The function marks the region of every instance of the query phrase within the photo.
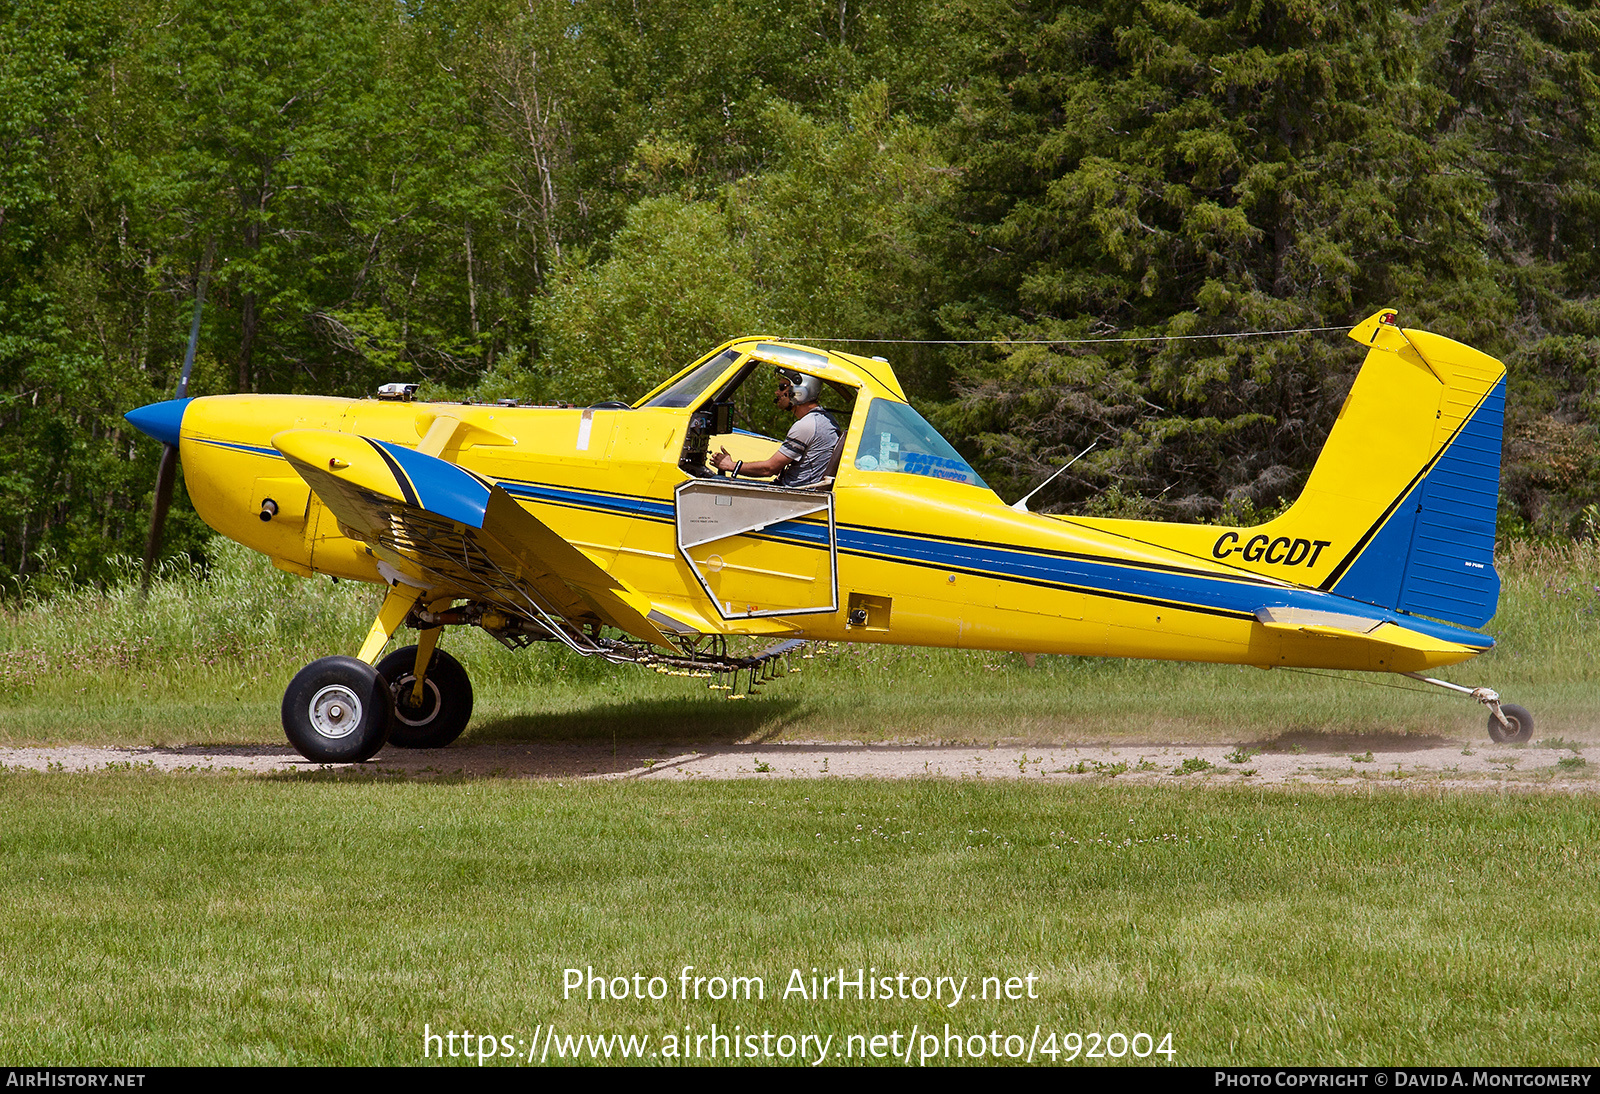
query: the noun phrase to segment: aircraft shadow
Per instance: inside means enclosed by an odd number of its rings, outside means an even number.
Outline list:
[[[1369,750],[1388,752],[1419,752],[1460,744],[1459,737],[1386,731],[1355,733],[1322,733],[1297,731],[1285,733],[1254,742],[1244,742],[1242,746],[1278,752],[1299,750],[1307,754],[1341,754],[1365,752]],[[1490,743],[1485,735],[1484,744]]]
[[[604,705],[560,713],[519,715],[475,721],[459,743],[466,745],[529,742],[582,742],[590,744],[618,742],[703,743],[763,742],[779,735],[807,711],[803,701],[765,697],[759,702],[729,701],[720,697],[708,700],[644,700]]]

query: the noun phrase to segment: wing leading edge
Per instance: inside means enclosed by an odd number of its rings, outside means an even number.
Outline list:
[[[667,646],[668,638],[645,617],[652,611],[649,599],[603,569],[489,480],[449,462],[400,445],[328,430],[290,430],[275,435],[271,441],[339,520],[347,534],[367,544],[376,556],[435,596],[471,599],[520,617],[553,617],[572,626],[598,623],[612,626],[644,641]]]

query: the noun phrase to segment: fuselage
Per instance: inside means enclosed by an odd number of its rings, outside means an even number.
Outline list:
[[[188,490],[198,512],[212,527],[296,572],[382,583],[377,560],[364,543],[350,536],[271,443],[289,429],[326,429],[414,447],[442,414],[468,426],[449,460],[498,484],[533,515],[672,617],[702,632],[1029,652],[1385,671],[1414,671],[1465,660],[1491,644],[1487,637],[1251,572],[1222,560],[1148,544],[1064,519],[1013,510],[982,485],[857,465],[867,418],[859,403],[843,441],[845,453],[832,486],[834,539],[825,513],[800,517],[698,548],[681,549],[675,518],[675,489],[692,478],[679,464],[693,408],[592,409],[420,403],[299,396],[243,395],[190,400],[181,410],[180,447]],[[778,443],[772,438],[735,433],[715,438],[739,459],[765,459]],[[1334,619],[1337,626],[1272,623],[1276,618]],[[832,611],[819,583],[836,579],[837,603]]]

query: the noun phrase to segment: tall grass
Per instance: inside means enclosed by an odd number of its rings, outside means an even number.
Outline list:
[[[1497,648],[1480,663],[1494,666],[1495,678],[1506,683],[1557,683],[1593,686],[1600,681],[1600,638],[1596,638],[1600,617],[1600,541],[1587,540],[1562,543],[1515,541],[1500,544],[1496,561],[1503,581],[1499,612],[1486,630],[1497,636]]]
[[[347,640],[368,625],[381,596],[371,585],[304,580],[275,569],[266,557],[220,538],[213,543],[212,564],[206,567],[174,560],[162,565],[145,596],[131,565],[122,565],[122,578],[108,589],[82,585],[39,597],[29,588],[0,615],[0,647],[7,683],[29,668],[52,673],[109,670],[187,670],[216,664],[243,665],[258,659],[265,652],[299,653]]]
[[[1299,733],[1482,735],[1485,715],[1477,705],[1409,681],[1353,674],[1318,675],[1247,668],[1041,656],[1031,667],[1018,655],[874,646],[844,646],[793,663],[799,677],[769,685],[747,702],[729,703],[701,681],[586,660],[549,645],[511,653],[475,630],[446,639],[471,673],[479,703],[467,740],[832,738],[1053,742],[1179,738],[1198,741],[1259,740]],[[277,707],[285,684],[302,665],[320,656],[357,649],[382,593],[364,584],[293,577],[241,546],[218,540],[210,567],[168,566],[142,599],[133,573],[109,589],[80,588],[14,600],[0,610],[0,740],[150,743],[279,742]],[[1499,554],[1504,584],[1493,652],[1439,675],[1496,689],[1534,712],[1538,734],[1579,735],[1596,728],[1594,691],[1600,671],[1600,550],[1587,542],[1561,545],[1510,543]]]

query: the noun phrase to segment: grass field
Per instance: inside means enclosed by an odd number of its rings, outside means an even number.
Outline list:
[[[1235,667],[1041,656],[1032,669],[1017,655],[847,645],[797,664],[804,671],[743,703],[728,703],[702,681],[595,663],[550,646],[512,654],[476,631],[446,639],[471,672],[479,703],[465,741],[576,739],[729,740],[754,739],[1073,742],[1181,739],[1199,742],[1268,741],[1281,736],[1332,732],[1483,736],[1484,711],[1477,704],[1416,683],[1370,675],[1323,676]],[[210,576],[171,571],[142,606],[133,584],[12,605],[0,613],[0,742],[208,743],[281,741],[278,710],[284,685],[301,666],[318,657],[357,648],[375,609],[374,589],[287,576],[245,549],[220,542]],[[1439,674],[1472,685],[1486,684],[1534,712],[1538,734],[1582,738],[1597,730],[1594,697],[1600,674],[1600,552],[1587,542],[1557,549],[1515,545],[1501,556],[1505,590],[1492,631],[1500,643],[1489,654]]]
[[[0,919],[0,1056],[11,1063],[420,1063],[425,1027],[532,1041],[538,1032],[648,1035],[658,1051],[666,1035],[730,1029],[833,1036],[833,1063],[850,1037],[934,1030],[1039,1040],[1052,1031],[1061,1063],[1066,1033],[1152,1033],[1145,1055],[1168,1032],[1175,1064],[1594,1063],[1597,992],[1591,966],[1600,933],[1593,911],[1600,834],[1590,802],[1561,797],[1076,788],[942,781],[668,785],[101,774],[85,776],[0,774],[0,855],[7,881]],[[843,968],[968,980],[964,1002],[782,998],[792,972]],[[662,1001],[563,999],[564,969],[592,969],[606,976],[662,976]],[[766,999],[682,1001],[678,974],[686,964],[705,977],[761,976]],[[1034,999],[974,999],[988,977],[1034,979]]]

